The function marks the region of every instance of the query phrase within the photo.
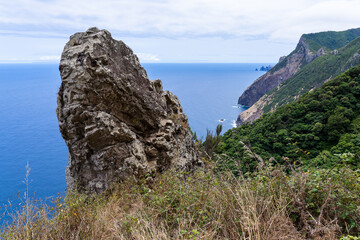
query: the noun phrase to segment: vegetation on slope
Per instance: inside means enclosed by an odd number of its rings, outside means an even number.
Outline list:
[[[325,81],[336,76],[350,68],[359,64],[360,64],[360,38],[357,38],[336,53],[323,55],[317,58],[310,63],[306,65],[292,77],[280,84],[278,88],[276,88],[268,93],[266,94],[271,96],[271,102],[267,103],[263,109],[265,113],[282,105],[290,102],[299,96],[311,90],[311,89],[319,87]]]
[[[355,168],[360,168],[360,65],[350,70],[311,92],[301,96],[298,101],[282,106],[272,113],[266,114],[252,124],[246,124],[238,128],[232,129],[225,133],[219,146],[219,154],[224,154],[228,158],[225,165],[234,165],[234,162],[239,162],[239,169],[244,172],[256,170],[257,163],[247,156],[247,151],[243,148],[243,144],[247,145],[252,151],[267,160],[271,158],[275,161],[282,163],[289,161],[293,163],[301,163],[307,167],[332,167],[343,161],[346,153],[347,163]]]
[[[325,48],[325,50],[333,50],[341,48],[356,38],[360,36],[360,28],[355,28],[357,29],[348,29],[350,30],[335,32],[337,31],[331,31],[316,33],[306,34],[302,35],[308,45],[310,50],[315,53],[321,48]]]
[[[225,173],[214,175],[211,169],[189,175],[169,171],[159,177],[150,187],[142,182],[127,181],[119,184],[101,195],[88,196],[72,192],[64,199],[57,199],[53,208],[42,205],[38,208],[29,201],[14,219],[13,223],[0,230],[0,238],[13,240],[22,239],[122,239],[126,240],[155,239],[259,239],[275,240],[280,239],[337,239],[348,234],[357,235],[360,230],[360,211],[358,207],[360,202],[360,174],[348,168],[340,168],[328,170],[312,170],[307,172],[293,168],[290,176],[285,168],[268,165],[258,168],[258,173],[236,178],[231,174]]]
[[[360,36],[360,28],[356,28],[338,32],[333,31],[321,32],[317,33],[303,34],[301,37],[308,46],[310,51],[315,54],[322,47],[326,52],[342,48],[352,41]],[[280,62],[273,67],[269,72],[272,73],[286,66],[287,60],[291,55],[299,51],[302,45],[298,44],[295,50],[292,52],[285,58]],[[301,65],[302,67],[305,63]]]

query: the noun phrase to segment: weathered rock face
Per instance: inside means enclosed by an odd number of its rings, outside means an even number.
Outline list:
[[[280,85],[284,81],[292,77],[304,66],[320,56],[326,54],[325,48],[321,48],[315,53],[311,52],[307,43],[304,37],[301,37],[295,50],[287,56],[284,56],[279,59],[279,63],[272,69],[260,77],[251,85],[250,85],[238,99],[238,104],[249,106],[251,107],[240,114],[235,122],[238,127],[247,122],[252,122],[259,118],[263,113],[263,107],[271,100],[271,96],[266,96],[266,94]]]
[[[263,96],[268,92],[272,90],[276,87],[282,82],[288,79],[294,75],[303,66],[314,60],[317,57],[325,53],[324,49],[319,50],[316,54],[311,52],[308,45],[302,36],[295,50],[290,54],[286,57],[281,57],[278,64],[272,69],[265,74],[258,78],[254,83],[250,85],[238,99],[238,104],[247,106],[251,106]]]
[[[316,80],[313,83],[310,77],[308,81],[294,83],[294,79],[303,73],[302,70],[306,70],[311,71],[311,67],[307,68],[317,58],[324,55],[336,55],[345,51],[358,53],[356,40],[360,35],[360,28],[357,29],[351,29],[339,32],[334,31],[306,34],[302,35],[296,48],[287,56],[280,57],[279,62],[265,74],[257,79],[253,84],[249,86],[239,98],[238,103],[244,105],[251,107],[240,114],[237,119],[237,125],[239,126],[247,122],[252,122],[259,118],[265,112],[272,111],[286,102],[289,102],[298,98],[301,94],[305,93],[303,89],[309,90],[317,87],[325,81],[335,75],[336,71],[328,74],[332,70],[340,68],[342,72],[360,63],[360,59],[355,55],[346,62],[343,66],[339,56],[336,61],[338,66],[333,66],[329,57],[328,67],[323,71],[324,75],[328,75],[320,81]],[[284,94],[281,94],[282,89],[291,93],[294,99],[284,99]],[[344,53],[340,58],[347,58],[347,53]],[[324,61],[320,66],[326,66]],[[279,95],[284,100],[279,100]],[[272,105],[269,111],[269,104],[273,104]],[[307,72],[308,75],[313,73]],[[292,83],[289,83],[289,78]]]
[[[169,91],[163,91],[162,84],[160,80],[150,82],[144,69],[130,48],[121,41],[114,40],[108,31],[92,28],[85,32],[74,34],[66,45],[61,58],[60,67],[62,82],[58,95],[58,101],[57,114],[61,133],[69,149],[69,165],[66,171],[67,181],[69,189],[76,187],[83,191],[97,192],[105,190],[110,184],[131,177],[152,176],[170,168],[176,168],[188,171],[202,164],[198,157],[187,122],[187,117],[183,112],[178,98]]]
[[[263,97],[262,97],[249,108],[245,111],[238,115],[238,117],[236,121],[236,125],[239,126],[243,125],[243,124],[248,122],[252,122],[260,118],[263,113],[263,108],[267,102],[271,100],[271,96],[264,95]]]

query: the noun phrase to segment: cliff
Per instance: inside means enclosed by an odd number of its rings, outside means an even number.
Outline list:
[[[280,84],[280,83],[294,75],[302,66],[310,62],[320,55],[324,54],[324,50],[320,49],[317,53],[312,53],[309,48],[304,36],[300,38],[300,40],[295,50],[290,54],[286,57],[281,59],[282,60],[269,71],[256,80],[253,84],[249,86],[239,98],[238,100],[238,104],[249,106],[253,105],[257,101],[265,94],[273,89]]]
[[[268,72],[256,80],[242,95],[237,103],[252,107],[240,114],[237,120],[237,126],[247,122],[251,122],[259,118],[265,112],[271,111],[285,103],[289,102],[295,99],[300,95],[316,87],[320,86],[323,82],[356,65],[357,60],[353,60],[357,57],[353,55],[357,52],[357,47],[348,47],[345,52],[341,47],[350,46],[356,37],[360,35],[360,29],[352,29],[342,32],[326,32],[311,34],[304,34],[301,38],[295,50],[286,57],[282,57],[277,65]],[[287,84],[286,91],[288,96],[282,93],[273,95],[273,93],[281,90]],[[340,55],[348,63],[336,63],[335,58],[339,58]],[[297,80],[299,75],[307,78],[309,80]],[[320,69],[324,72],[321,74],[316,74]],[[331,71],[327,66],[331,63]],[[328,60],[329,56],[333,56],[330,60]],[[341,54],[338,56],[339,50]],[[333,49],[340,47],[340,49]],[[287,99],[287,101],[282,100]]]
[[[187,122],[187,117],[184,113],[177,97],[169,91],[163,91],[161,80],[149,81],[147,74],[130,48],[121,41],[114,40],[108,31],[91,28],[85,32],[73,34],[63,50],[59,67],[62,81],[58,94],[57,116],[61,133],[69,149],[69,165],[66,171],[67,183],[69,188],[76,188],[81,191],[98,192],[105,190],[113,183],[129,178],[139,178],[146,177],[149,182],[158,174],[170,168],[175,168],[188,171],[202,164],[198,157]]]

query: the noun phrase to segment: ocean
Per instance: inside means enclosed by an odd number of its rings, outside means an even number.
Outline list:
[[[66,188],[65,171],[68,159],[68,150],[59,132],[56,114],[56,95],[61,82],[57,64],[0,64],[0,217],[9,201],[18,202],[24,199],[26,168],[27,162],[31,169],[29,177],[30,183],[30,197],[43,200],[50,199],[64,193]],[[246,108],[237,105],[237,99],[246,88],[257,78],[264,73],[255,71],[254,69],[269,63],[243,64],[193,64],[147,63],[143,65],[147,71],[150,79],[161,79],[165,90],[170,90],[179,97],[184,111],[188,116],[190,127],[200,137],[206,135],[206,129],[215,130],[216,126],[222,121],[224,131],[233,127],[236,116]]]

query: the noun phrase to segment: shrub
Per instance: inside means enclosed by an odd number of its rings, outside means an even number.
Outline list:
[[[309,169],[304,172],[301,168],[272,166],[268,164],[253,173],[236,177],[230,172],[217,173],[200,171],[191,174],[169,171],[158,177],[151,187],[142,182],[126,181],[115,185],[105,193],[89,196],[77,193],[70,193],[63,199],[57,199],[52,209],[45,205],[31,211],[27,222],[22,221],[26,209],[19,212],[12,223],[1,230],[0,239],[199,239],[338,239],[342,234],[344,239],[353,239],[360,231],[360,199],[360,173],[346,167],[330,169]]]

